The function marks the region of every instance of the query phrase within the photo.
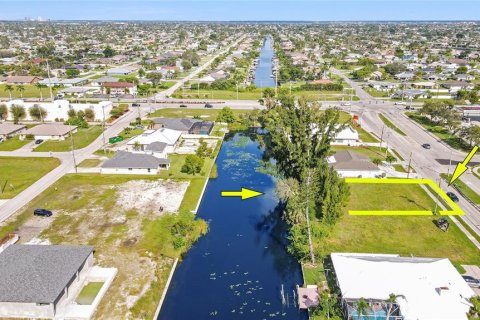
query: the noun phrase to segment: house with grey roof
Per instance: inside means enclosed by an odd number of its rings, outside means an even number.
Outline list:
[[[78,131],[76,126],[67,125],[56,123],[49,123],[47,124],[41,124],[31,128],[21,133],[20,140],[24,140],[27,136],[32,135],[35,139],[48,140],[64,140],[68,137],[70,133],[74,133]]]
[[[373,178],[382,176],[384,173],[378,166],[371,162],[367,156],[360,154],[350,150],[340,150],[342,151],[337,151],[334,155],[329,157],[328,160],[329,164],[336,170],[340,177],[350,177]]]
[[[141,153],[134,152],[118,151],[114,157],[104,162],[101,167],[101,173],[106,174],[158,174],[162,170],[167,170],[170,166],[170,161],[165,158],[160,158],[146,153],[142,151]],[[152,146],[150,143],[149,148],[154,149],[161,148],[160,144]]]
[[[0,123],[0,138],[5,139],[12,137],[20,133],[25,130],[26,126],[24,125],[8,123]]]
[[[165,128],[173,130],[180,131],[184,134],[202,134],[209,135],[215,124],[211,121],[207,121],[195,119],[187,118],[155,118],[153,120],[155,129]]]
[[[94,264],[93,247],[89,246],[54,245],[20,245],[12,244],[0,253],[0,317],[35,318],[54,318],[57,314],[59,306],[65,304],[79,289],[82,285],[81,281]]]

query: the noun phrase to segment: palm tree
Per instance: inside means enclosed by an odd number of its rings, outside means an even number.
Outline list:
[[[480,297],[473,297],[469,300],[472,304],[471,309],[470,307],[469,315],[472,316],[468,318],[471,319],[479,319],[480,317]]]
[[[12,99],[12,92],[14,89],[12,85],[8,84],[6,86],[5,84],[4,90],[5,92],[9,92],[10,100]]]
[[[17,90],[20,94],[22,99],[23,99],[23,92],[25,91],[25,87],[22,85],[17,85],[16,88],[16,92]]]
[[[388,309],[386,317],[386,320],[389,320],[390,315],[391,315],[393,309],[393,305],[397,302],[396,300],[397,296],[395,294],[391,293],[387,301],[388,305]]]
[[[366,316],[369,309],[369,306],[365,299],[363,297],[359,299],[356,304],[357,314],[358,312],[359,319],[363,319],[364,317],[362,316]]]
[[[372,161],[374,164],[378,166],[379,165],[383,162],[382,161],[380,158],[374,158]]]
[[[395,163],[397,159],[391,155],[387,155],[386,159],[385,160],[390,164],[394,163],[394,161]]]
[[[37,82],[36,84],[35,82],[35,87],[39,90],[40,94],[40,100],[43,101],[43,94],[42,89],[46,87],[46,85],[42,84]]]
[[[138,141],[136,141],[133,146],[133,149],[136,151],[140,151],[142,146],[141,145]]]

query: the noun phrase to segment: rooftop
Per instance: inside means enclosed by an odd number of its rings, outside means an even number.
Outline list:
[[[40,303],[51,303],[55,302],[64,289],[93,251],[93,247],[89,246],[47,245],[14,245],[9,246],[0,255],[0,302],[7,302]]]
[[[157,169],[161,165],[169,164],[170,163],[168,159],[158,158],[147,154],[124,152],[126,151],[118,151],[113,158],[106,161],[102,166],[102,168],[119,168],[152,169]]]
[[[31,128],[25,131],[25,135],[31,134],[34,135],[57,136],[63,136],[76,129],[76,126],[65,125],[63,124],[51,123],[53,124],[41,124]]]

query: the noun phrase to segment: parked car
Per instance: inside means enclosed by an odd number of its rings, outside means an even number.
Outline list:
[[[140,107],[140,104],[138,103],[132,103],[132,107]]]
[[[422,143],[422,147],[426,149],[431,149],[431,145],[427,143],[423,144]]]
[[[49,217],[53,215],[53,213],[46,209],[38,208],[34,210],[34,215],[37,216]]]
[[[459,200],[459,199],[455,193],[451,192],[448,192],[446,193],[449,198],[454,202],[458,202]]]
[[[41,139],[37,139],[36,141],[35,139],[35,144],[38,145],[42,143],[43,142],[45,141]]]
[[[349,102],[343,102],[342,101],[341,106],[350,106],[353,105]]]
[[[464,276],[466,275],[462,276],[465,281],[467,282],[470,287],[476,288],[480,288],[480,280],[475,278],[471,276]]]
[[[212,105],[208,103],[206,103],[204,107],[207,108],[213,108],[213,105]]]
[[[183,104],[182,104],[178,107],[183,108],[187,108],[187,105]]]
[[[402,101],[398,101],[393,104],[395,105],[405,105],[406,103]]]

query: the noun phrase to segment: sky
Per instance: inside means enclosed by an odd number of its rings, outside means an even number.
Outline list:
[[[27,17],[32,18],[42,17],[53,20],[133,20],[186,21],[358,21],[423,20],[480,20],[480,0],[347,0],[318,0],[300,1],[284,0],[277,1],[271,0],[219,0],[215,1],[193,0],[186,1],[158,0],[0,0],[0,20],[22,20]]]

